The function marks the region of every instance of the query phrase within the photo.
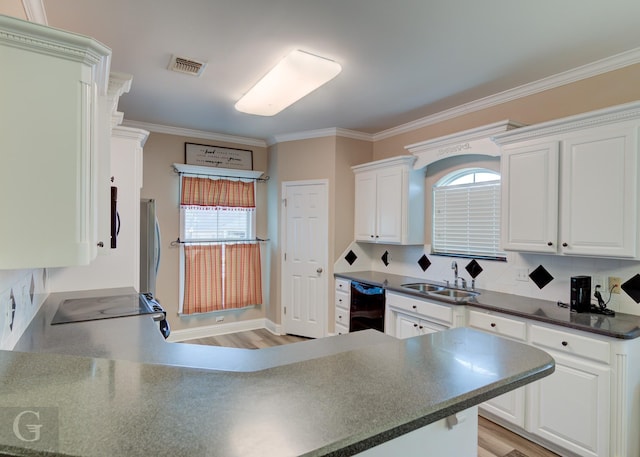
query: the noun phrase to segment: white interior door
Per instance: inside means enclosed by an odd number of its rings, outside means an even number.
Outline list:
[[[284,182],[282,190],[283,200],[282,293],[282,305],[284,332],[291,334],[315,338],[325,337],[328,307],[327,302],[328,215],[327,206],[327,181]]]

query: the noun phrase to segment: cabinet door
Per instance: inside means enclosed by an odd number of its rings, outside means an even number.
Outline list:
[[[403,204],[406,205],[403,196],[403,171],[402,167],[394,167],[387,169],[378,171],[376,197],[377,204],[376,223],[376,241],[391,243],[402,243],[403,214]]]
[[[588,134],[582,135],[563,141],[562,148],[562,171],[561,234],[562,252],[568,254],[615,257],[635,257],[637,253],[637,214],[638,136],[636,127],[624,128],[607,126],[589,130]]]
[[[355,196],[354,235],[356,241],[376,242],[376,226],[376,171],[362,172],[355,175]]]
[[[577,358],[565,356],[558,353],[551,353],[556,362],[555,371],[552,375],[530,384],[529,423],[528,431],[577,454],[583,456],[596,456],[605,457],[609,455],[610,411],[609,412],[610,371],[607,367],[587,362]]]
[[[502,153],[501,164],[502,197],[501,234],[503,249],[520,251],[557,253],[558,219],[558,142],[543,143],[505,148]]]
[[[419,323],[419,319],[400,313],[395,313],[395,336],[400,339],[408,338],[420,335]]]

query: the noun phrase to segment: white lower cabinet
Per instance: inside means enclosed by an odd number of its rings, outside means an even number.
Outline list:
[[[531,343],[548,352],[556,360],[556,368],[553,374],[531,385],[528,406],[528,428],[530,432],[576,454],[583,456],[609,456],[609,440],[611,429],[610,397],[611,388],[610,348],[608,342],[531,324]]]
[[[398,338],[403,339],[426,334],[433,333],[445,330],[449,328],[443,325],[438,324],[422,319],[402,313],[396,311],[395,316],[395,332],[394,336]]]
[[[506,337],[519,342],[526,342],[527,336],[526,325],[523,321],[496,315],[492,313],[481,312],[470,310],[468,316],[468,326],[474,328]],[[480,405],[480,409],[522,428],[525,426],[525,403],[526,387],[522,387],[489,400]]]
[[[491,419],[541,444],[562,455],[574,455],[588,457],[640,457],[640,403],[637,392],[640,385],[640,339],[622,340],[488,311],[469,309],[467,325],[471,327],[536,346],[550,354],[556,362],[554,373],[540,380],[481,404],[480,411]]]
[[[464,319],[464,306],[441,304],[397,293],[386,291],[385,333],[401,339],[442,331],[454,327],[463,325]]]
[[[349,333],[350,309],[350,281],[345,279],[336,278],[335,283],[335,334],[345,334]]]

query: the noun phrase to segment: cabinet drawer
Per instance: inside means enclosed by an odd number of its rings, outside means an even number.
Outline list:
[[[526,341],[526,323],[512,319],[492,314],[484,313],[471,310],[469,313],[469,326],[489,332],[495,333],[499,335],[509,337],[518,340]]]
[[[335,311],[335,316],[336,324],[341,324],[347,327],[348,329],[349,323],[349,311],[346,310],[336,306]]]
[[[453,324],[453,309],[446,305],[442,305],[398,294],[391,293],[387,293],[386,300],[386,305],[413,313],[425,318],[442,322],[451,325]]]
[[[335,287],[337,291],[343,291],[347,293],[351,292],[350,291],[350,280],[343,279],[339,278],[336,278],[335,283]]]
[[[558,330],[548,328],[536,325],[531,325],[531,343],[549,349],[590,359],[608,364],[610,361],[610,344],[607,342]]]
[[[336,289],[335,296],[335,305],[346,310],[349,310],[350,306],[350,294],[337,290]]]
[[[349,331],[348,327],[337,323],[335,325],[335,332],[337,335],[348,334],[349,332]]]

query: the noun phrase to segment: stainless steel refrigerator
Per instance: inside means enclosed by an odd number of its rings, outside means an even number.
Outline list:
[[[153,199],[142,199],[140,213],[140,293],[150,293],[156,296],[156,280],[160,262],[161,246],[160,230],[156,213],[156,201]]]

